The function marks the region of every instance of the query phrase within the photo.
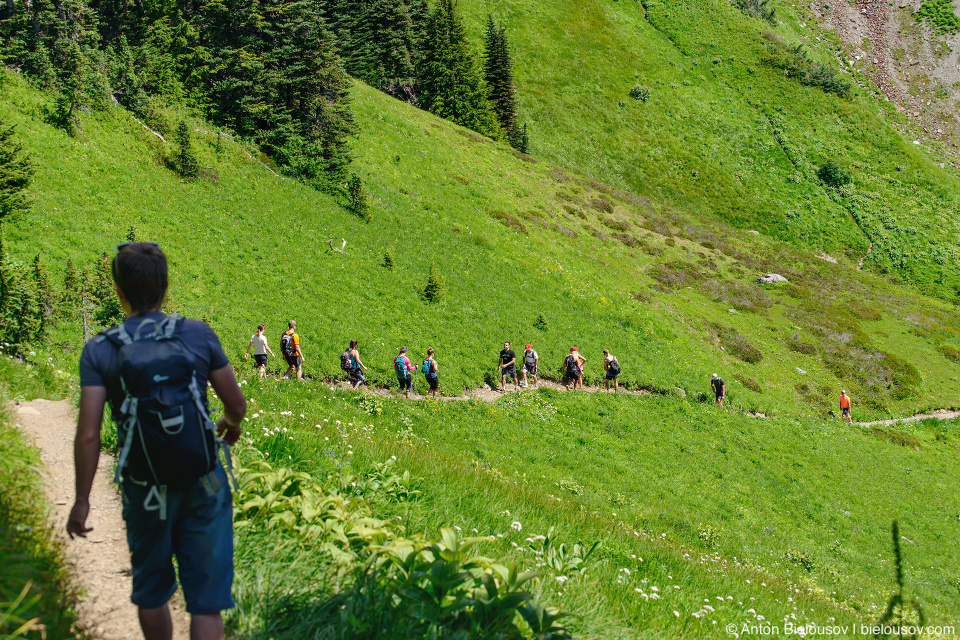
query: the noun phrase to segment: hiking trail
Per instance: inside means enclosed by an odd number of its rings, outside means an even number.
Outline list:
[[[65,526],[74,498],[74,472],[73,447],[76,424],[76,413],[68,400],[52,401],[39,399],[30,402],[10,404],[16,423],[29,440],[40,449],[44,470],[45,492],[51,505],[50,522],[66,558],[67,569],[81,595],[77,604],[80,625],[98,640],[142,640],[136,607],[130,602],[131,589],[131,567],[119,492],[112,481],[113,457],[102,451],[90,498],[90,512],[86,525],[93,528],[86,539],[70,540],[66,533]],[[174,640],[187,640],[189,636],[189,619],[179,593],[170,601],[174,630]]]
[[[443,389],[441,384],[441,395],[437,396],[438,400],[449,401],[480,400],[493,403],[499,398],[507,394],[540,389],[551,389],[559,391],[573,391],[562,384],[552,380],[541,378],[538,385],[530,384],[525,387],[515,388],[511,382],[507,383],[505,391],[502,392],[487,385],[466,390],[460,395],[455,396],[447,395],[442,395]],[[366,391],[382,397],[398,397],[396,386],[389,387],[369,385],[360,385]],[[349,382],[341,380],[329,380],[324,383],[332,390],[353,390]],[[628,389],[621,386],[616,393],[640,396],[647,396],[652,395],[652,391],[645,389]],[[411,400],[431,399],[431,397],[422,393],[427,384],[421,380],[417,384],[416,394],[411,393]],[[588,393],[608,392],[613,393],[612,389],[607,391],[600,385],[593,386],[585,385],[582,391]]]
[[[931,418],[941,420],[946,420],[960,417],[960,411],[952,409],[937,409],[930,412],[901,418],[881,420],[865,422],[855,422],[854,424],[867,427],[874,426],[893,426],[899,423],[908,422],[914,422]]]

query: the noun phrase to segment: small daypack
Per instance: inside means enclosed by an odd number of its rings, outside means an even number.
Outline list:
[[[403,356],[398,356],[395,360],[395,370],[398,378],[406,378],[410,377],[406,364]]]
[[[296,353],[295,347],[293,343],[293,333],[284,332],[281,337],[280,342],[281,351],[282,355],[289,357],[295,355]]]
[[[155,499],[157,505],[149,508],[159,510],[161,520],[166,518],[166,490],[188,489],[216,468],[219,439],[215,436],[216,426],[210,417],[208,404],[197,379],[196,359],[180,336],[184,317],[175,314],[161,320],[143,319],[131,337],[122,324],[104,332],[102,336],[118,346],[118,371],[125,398],[121,406],[113,412],[118,431],[118,457],[115,482],[119,482],[121,473],[131,479],[152,486],[147,501]]]
[[[349,349],[341,354],[341,369],[348,372],[352,371],[354,367],[353,364],[353,359],[351,355]]]
[[[524,361],[527,366],[532,367],[536,364],[537,360],[537,353],[533,350],[528,350],[530,351],[525,351],[524,356]]]
[[[578,364],[578,360],[575,355],[571,354],[566,357],[566,372],[568,376],[573,377],[579,377],[580,372]]]
[[[608,372],[614,375],[619,375],[620,371],[621,371],[619,363],[615,356],[608,362]]]
[[[433,373],[432,369],[433,359],[429,358],[424,360],[421,369],[422,373],[426,374],[427,376],[431,376]]]

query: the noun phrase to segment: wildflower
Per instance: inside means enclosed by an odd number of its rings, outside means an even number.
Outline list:
[[[459,526],[455,525],[454,524],[454,529],[459,532],[462,529]]]
[[[650,587],[651,591],[658,592],[659,590],[659,588],[655,586],[652,586]]]
[[[565,583],[568,579],[568,577],[566,576],[561,575],[555,577],[556,581],[561,584]]]
[[[676,610],[673,611],[674,616],[679,618],[680,617],[680,613]]]
[[[510,511],[508,510],[506,510],[502,513],[509,516],[510,515]]]
[[[657,593],[651,593],[650,596],[650,598],[655,600],[660,598],[659,594]]]
[[[518,532],[522,530],[522,526],[520,522],[519,521],[515,521],[511,523],[510,527],[516,531]]]
[[[395,455],[392,455],[391,458],[391,460],[395,460],[397,459]]]

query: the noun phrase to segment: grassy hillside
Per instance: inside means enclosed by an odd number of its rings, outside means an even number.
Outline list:
[[[630,636],[634,628],[671,637],[722,636],[723,624],[790,618],[812,622],[874,620],[892,589],[888,526],[895,517],[904,522],[910,588],[921,597],[932,623],[955,623],[958,594],[950,562],[956,556],[956,452],[960,439],[953,424],[872,431],[822,420],[842,387],[851,390],[858,418],[950,406],[960,390],[957,363],[960,335],[951,305],[863,272],[842,257],[838,263],[674,206],[596,181],[496,144],[358,85],[353,99],[361,131],[355,142],[357,168],[375,200],[371,222],[358,219],[329,197],[275,176],[235,142],[217,140],[196,120],[200,160],[214,178],[184,183],[159,161],[164,146],[120,108],[84,118],[82,136],[71,139],[42,122],[47,99],[7,73],[1,89],[0,119],[15,125],[38,164],[31,211],[6,229],[12,255],[25,262],[40,250],[60,270],[67,258],[90,265],[135,227],[141,237],[159,240],[172,260],[170,308],[211,321],[236,364],[256,323],[266,322],[273,346],[286,319],[298,319],[310,381],[301,386],[254,383],[248,363],[238,365],[253,399],[247,455],[323,477],[349,455],[325,438],[351,443],[357,472],[394,455],[418,477],[423,497],[379,512],[435,536],[440,525],[504,535],[490,551],[535,565],[522,536],[507,531],[513,518],[538,535],[554,524],[566,543],[605,541],[585,580],[542,582],[543,599],[584,616],[572,626],[583,637]],[[599,381],[602,347],[620,356],[625,385],[654,392],[646,398],[543,392],[505,397],[497,402],[407,403],[328,391],[322,381],[340,375],[337,356],[355,336],[374,382],[390,383],[395,349],[408,344],[416,355],[436,347],[443,389],[452,394],[490,379],[502,341],[535,343],[549,371],[575,343],[588,358],[588,382]],[[277,549],[276,564],[262,563],[262,537],[241,541],[240,589],[249,599],[231,624],[245,637],[281,637],[264,626],[271,616],[301,615],[305,609],[269,609],[271,590],[287,584],[309,554],[296,545]],[[78,355],[80,328],[62,319],[52,334],[51,356],[66,369]],[[714,370],[727,379],[732,408],[724,412],[696,401]],[[432,263],[446,279],[447,295],[437,304],[418,295]],[[759,288],[753,279],[771,270],[788,277],[790,284]],[[328,597],[336,582],[318,582],[312,597]],[[680,592],[652,599],[650,586]],[[346,238],[346,255],[329,250]],[[396,268],[382,266],[389,249]]]
[[[844,386],[866,407],[885,413],[952,405],[959,382],[953,358],[960,341],[950,307],[773,241],[589,180],[513,152],[358,85],[354,104],[363,129],[356,142],[357,167],[375,199],[372,223],[350,215],[333,199],[274,175],[238,145],[197,133],[202,165],[216,166],[217,179],[185,183],[161,165],[162,144],[119,108],[85,122],[83,136],[74,140],[41,122],[44,97],[9,79],[0,117],[14,124],[39,164],[32,211],[7,229],[13,254],[27,261],[39,250],[59,269],[68,257],[88,265],[124,238],[130,226],[165,245],[173,263],[170,308],[208,319],[220,332],[231,355],[240,355],[255,324],[265,322],[274,345],[287,318],[298,320],[311,377],[340,376],[337,355],[356,336],[375,382],[390,383],[394,353],[404,343],[419,357],[429,345],[437,348],[445,389],[453,394],[488,380],[503,341],[535,344],[550,372],[573,343],[588,357],[588,382],[601,377],[599,350],[608,346],[622,360],[624,384],[670,393],[701,392],[714,369],[725,375],[737,405],[766,413],[824,412]],[[433,263],[446,279],[448,292],[440,303],[426,303],[418,293]],[[784,274],[792,283],[770,288],[756,287],[752,279],[768,270]],[[65,324],[61,343],[76,345],[77,327]],[[346,238],[346,256],[328,249]],[[387,250],[397,264],[392,271],[382,265]],[[548,328],[534,326],[542,313]]]
[[[958,288],[957,216],[960,187],[954,169],[940,169],[935,149],[932,156],[890,126],[901,117],[858,75],[863,87],[849,100],[801,84],[770,64],[768,32],[794,45],[803,45],[811,58],[837,68],[835,34],[818,32],[804,21],[803,9],[786,2],[776,2],[778,27],[740,13],[728,0],[560,0],[547,7],[539,0],[462,0],[460,5],[478,42],[487,12],[505,24],[513,48],[522,113],[529,122],[533,153],[550,162],[583,172],[615,186],[678,205],[746,229],[756,229],[793,244],[859,258],[874,243],[865,267],[881,273],[893,272],[931,292],[952,300]],[[848,170],[854,182],[841,190],[826,188],[816,175],[820,167],[832,159]],[[650,102],[634,101],[628,94],[635,83],[650,88]]]

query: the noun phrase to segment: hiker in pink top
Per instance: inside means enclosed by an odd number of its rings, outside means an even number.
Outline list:
[[[416,366],[412,364],[406,354],[408,348],[402,347],[394,362],[396,373],[400,387],[400,391],[405,393],[405,397],[409,398],[412,380],[411,372],[416,370]]]

